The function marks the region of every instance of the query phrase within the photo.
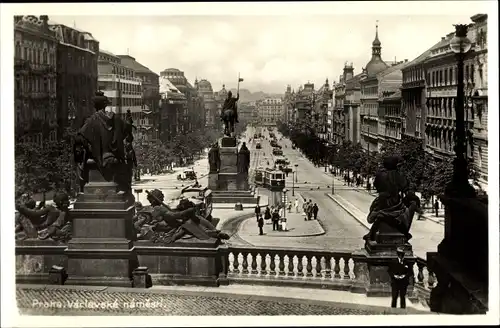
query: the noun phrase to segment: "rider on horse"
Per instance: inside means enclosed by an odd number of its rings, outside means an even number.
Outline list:
[[[221,118],[222,120],[224,116],[224,112],[227,110],[233,110],[236,124],[237,123],[239,123],[238,118],[237,109],[237,105],[236,103],[239,99],[239,93],[238,93],[236,98],[232,98],[232,92],[228,91],[221,113]]]

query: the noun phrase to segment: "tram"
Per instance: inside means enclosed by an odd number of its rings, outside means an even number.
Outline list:
[[[281,188],[285,186],[285,173],[280,170],[269,168],[264,169],[259,167],[255,172],[255,185],[262,186],[269,189],[276,188]]]

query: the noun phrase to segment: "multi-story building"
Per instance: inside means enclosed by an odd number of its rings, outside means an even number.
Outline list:
[[[160,140],[163,142],[171,142],[179,132],[179,117],[182,117],[186,106],[186,96],[176,88],[167,76],[160,76],[159,80],[160,88],[159,90],[161,99],[159,104],[160,106],[160,124],[161,128],[160,133]]]
[[[345,138],[355,144],[359,143],[361,139],[360,136],[361,127],[360,112],[360,100],[361,94],[360,81],[363,74],[360,73],[345,81],[344,112]]]
[[[129,109],[136,120],[140,118],[139,116],[143,111],[142,79],[136,77],[135,70],[122,64],[121,58],[107,51],[100,49],[98,60],[98,87],[110,101],[110,105],[106,109],[120,115],[125,115]]]
[[[290,85],[287,85],[286,91],[284,95],[282,103],[283,109],[283,114],[282,121],[285,122],[289,123],[289,122],[293,121],[293,96],[292,89]]]
[[[472,95],[472,102],[466,105],[472,105],[474,119],[473,130],[473,157],[475,169],[479,176],[479,183],[482,189],[487,191],[488,187],[488,55],[487,32],[487,14],[478,14],[470,17],[474,24],[470,29],[475,36],[475,65],[470,66],[471,81],[474,81],[474,91]]]
[[[401,90],[397,89],[392,91],[383,91],[379,99],[378,118],[379,116],[379,139],[389,143],[398,143],[401,141],[403,121],[403,118],[401,114],[401,105],[402,101],[401,96]]]
[[[243,123],[243,121],[248,123],[252,121],[253,115],[256,110],[255,104],[252,104],[248,102],[246,102],[240,104],[238,109],[239,121]]]
[[[275,126],[282,116],[283,107],[281,98],[268,98],[257,101],[256,109],[261,120],[262,125],[267,126]]]
[[[314,93],[315,89],[314,88],[314,83],[307,82],[304,86],[300,86],[298,91],[294,98],[294,120],[297,121],[303,120],[310,116],[312,112],[313,107]]]
[[[212,127],[216,127],[217,123],[221,119],[217,115],[218,110],[217,105],[211,83],[205,79],[201,79],[200,81],[196,80],[195,83],[195,88],[197,89],[198,93],[203,99],[205,120],[205,126]]]
[[[403,77],[401,90],[402,102],[402,114],[403,119],[402,134],[402,138],[406,137],[419,139],[424,142],[425,121],[426,107],[426,87],[425,76],[426,78],[424,63],[426,59],[430,54],[432,48],[438,46],[438,43],[418,57],[410,62],[402,70]]]
[[[332,95],[332,98],[328,100],[328,111],[327,109],[328,114],[327,123],[328,121],[327,136],[327,140],[332,143],[334,143],[334,123],[333,116],[334,118],[335,96],[335,86],[336,84],[334,80],[333,85],[333,89],[334,91]]]
[[[450,42],[455,33],[450,33],[435,46],[430,49],[430,54],[423,63],[426,74],[426,97],[425,142],[426,150],[437,160],[453,156],[455,141],[455,124],[456,117],[455,113],[457,85],[457,64],[455,55],[450,48]],[[464,77],[465,93],[464,114],[467,143],[467,160],[472,161],[481,177],[481,182],[486,188],[487,174],[487,117],[484,112],[487,107],[487,53],[486,33],[487,29],[487,14],[479,14],[471,17],[473,23],[469,25],[468,36],[472,44],[471,50],[465,54],[464,67]]]
[[[61,135],[66,127],[70,126],[76,128],[82,125],[85,118],[93,114],[93,98],[97,89],[97,82],[98,76],[97,61],[99,50],[99,43],[90,33],[60,24],[49,21],[50,30],[54,31],[56,37],[58,41],[57,54],[57,97],[59,134]]]
[[[135,124],[137,128],[135,131],[135,139],[139,141],[155,142],[159,140],[160,130],[160,123],[159,102],[160,98],[159,93],[159,75],[152,71],[147,67],[136,61],[135,57],[128,55],[118,55],[122,65],[135,71],[135,76],[142,80],[142,101],[141,105],[142,111],[132,113]]]
[[[317,127],[316,132],[320,138],[325,139],[327,134],[328,124],[328,100],[332,98],[333,91],[330,87],[328,77],[325,82],[318,91],[313,94],[313,103],[314,119],[316,123]]]
[[[14,57],[15,105],[15,128],[16,140],[33,142],[42,145],[44,139],[57,140],[58,125],[57,90],[57,51],[59,43],[54,32],[50,28],[48,22],[48,16],[43,15],[39,17],[28,15],[26,16],[14,16],[14,46],[15,52]]]
[[[345,87],[345,73],[346,71],[344,67],[344,74],[339,76],[339,82],[334,85],[335,93],[333,105],[332,116],[332,121],[333,143],[337,144],[341,144],[345,137],[345,120],[344,109]]]

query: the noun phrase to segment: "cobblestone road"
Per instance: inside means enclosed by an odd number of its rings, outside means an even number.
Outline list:
[[[377,308],[372,309],[354,304],[339,304],[327,302],[320,304],[306,300],[275,298],[264,298],[259,296],[237,295],[180,295],[132,292],[112,292],[91,290],[43,289],[17,288],[16,292],[18,307],[21,314],[40,315],[160,315],[180,316],[201,315],[229,316],[242,315],[353,315],[383,314],[385,310]]]

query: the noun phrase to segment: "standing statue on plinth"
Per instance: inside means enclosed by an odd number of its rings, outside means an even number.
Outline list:
[[[219,147],[217,142],[215,142],[212,146],[208,153],[209,167],[209,173],[218,173],[220,168],[220,156]]]
[[[248,148],[247,147],[245,142],[244,141],[238,153],[238,157],[237,161],[238,165],[238,173],[242,173],[247,174],[250,166],[250,152]]]
[[[117,184],[117,193],[122,194],[131,192],[131,182],[132,176],[129,177],[130,171],[129,167],[134,159],[127,161],[127,153],[131,153],[130,149],[133,138],[133,125],[130,121],[124,120],[118,115],[112,112],[106,112],[105,109],[109,102],[107,98],[101,91],[96,93],[94,101],[96,112],[86,120],[82,127],[78,130],[73,147],[75,161],[77,165],[78,177],[80,181],[80,192],[83,192],[83,186],[89,182],[89,163],[94,162],[97,168],[107,182],[112,181]]]
[[[374,182],[374,186],[378,193],[378,197],[374,199],[371,205],[367,220],[372,226],[368,234],[362,238],[367,240],[375,241],[377,232],[379,232],[381,222],[385,223],[405,235],[406,239],[410,240],[412,236],[409,232],[415,211],[418,209],[420,201],[414,193],[409,191],[407,179],[399,172],[398,167],[400,160],[398,157],[391,156],[384,159],[383,164],[383,169],[377,173]]]

